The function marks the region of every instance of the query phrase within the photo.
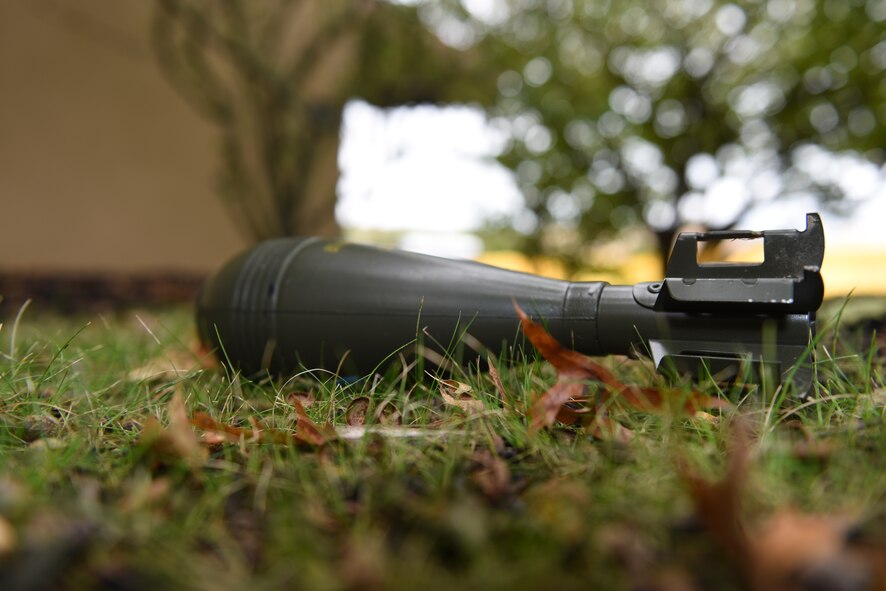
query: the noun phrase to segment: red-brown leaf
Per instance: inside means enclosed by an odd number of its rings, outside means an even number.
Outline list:
[[[199,411],[190,420],[192,425],[204,431],[222,435],[230,443],[236,443],[242,440],[253,440],[268,443],[273,443],[286,445],[292,443],[292,438],[286,433],[282,431],[263,427],[256,421],[252,421],[253,429],[237,427],[218,422],[207,414]],[[209,443],[216,443],[212,439]]]
[[[556,383],[546,392],[535,400],[530,413],[530,431],[535,432],[553,424],[566,404],[582,397],[586,389],[586,385],[580,382],[565,382],[561,380]]]
[[[608,369],[587,356],[564,347],[540,325],[531,320],[515,301],[515,309],[520,319],[522,331],[543,357],[557,369],[558,382],[536,400],[531,409],[530,431],[534,432],[551,425],[560,418],[575,419],[578,413],[565,405],[571,402],[588,402],[587,383],[593,381],[602,383],[603,387],[597,397],[596,404],[599,408],[612,396],[616,402],[624,403],[643,411],[658,412],[665,411],[693,413],[704,408],[726,409],[732,407],[727,401],[695,391],[687,393],[681,391],[624,384]],[[594,408],[585,413],[607,422],[604,412],[597,413]],[[616,437],[623,439],[629,438],[623,434]]]
[[[522,331],[543,357],[557,369],[560,378],[594,379],[614,388],[618,388],[622,385],[607,368],[593,361],[590,357],[564,347],[540,325],[531,320],[515,301],[514,306],[520,319]]]
[[[726,410],[733,406],[724,399],[709,396],[695,390],[687,393],[677,390],[672,390],[653,387],[644,387],[632,385],[624,385],[618,392],[617,398],[627,403],[636,409],[654,412],[665,410],[669,410],[691,414],[703,409],[715,409]]]
[[[207,413],[201,412],[197,412],[190,420],[191,424],[195,427],[203,431],[212,433],[223,436],[228,443],[238,443],[243,438],[248,439],[252,437],[252,433],[248,430],[221,423],[210,417]]]
[[[315,447],[321,446],[336,438],[336,434],[333,428],[327,426],[321,427],[316,424],[308,417],[303,405],[296,399],[291,399],[290,402],[296,410],[297,426],[294,436],[297,441]]]

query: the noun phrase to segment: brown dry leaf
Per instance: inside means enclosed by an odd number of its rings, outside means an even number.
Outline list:
[[[578,399],[567,403],[560,408],[556,415],[555,420],[568,425],[591,423],[596,415],[596,409],[592,406],[587,406],[588,399]]]
[[[488,371],[490,376],[502,402],[507,405],[510,399],[501,380],[500,376],[491,356],[487,357]]]
[[[165,429],[155,417],[150,417],[145,421],[140,438],[140,444],[144,446],[161,461],[182,461],[190,468],[195,471],[203,465],[208,456],[208,452],[201,444],[190,423],[185,406],[184,398],[180,390],[176,390],[168,405],[169,425]]]
[[[581,380],[594,379],[615,389],[619,389],[622,385],[608,369],[593,361],[590,357],[564,347],[540,325],[531,320],[518,304],[514,302],[515,309],[520,319],[522,331],[543,357],[557,369],[560,378],[572,378]]]
[[[481,413],[485,410],[483,403],[471,396],[472,388],[470,385],[451,379],[439,379],[432,376],[440,385],[439,392],[446,405],[456,407],[469,415]]]
[[[230,443],[229,437],[223,433],[212,431],[204,431],[201,435],[201,442],[208,448],[212,450],[218,450],[226,443]]]
[[[710,424],[715,426],[719,424],[720,420],[720,417],[703,411],[697,411],[693,414],[693,418],[699,421]]]
[[[540,325],[531,320],[518,304],[514,302],[515,309],[520,319],[522,331],[543,357],[557,369],[558,382],[536,399],[530,412],[530,431],[534,432],[550,426],[557,420],[575,421],[579,419],[583,422],[593,420],[599,409],[610,397],[640,410],[653,412],[674,411],[693,413],[704,408],[732,408],[727,401],[695,392],[685,393],[680,391],[624,384],[608,369],[585,355],[564,347]],[[573,403],[584,403],[589,401],[588,385],[590,381],[600,382],[603,387],[596,397],[595,406],[583,414],[566,405]],[[620,432],[619,437],[624,439],[628,432],[610,428],[610,432]],[[602,434],[607,430],[596,429]]]
[[[580,382],[565,382],[561,379],[547,391],[536,399],[530,411],[530,431],[534,433],[551,425],[560,418],[568,419],[566,422],[576,422],[569,419],[580,419],[579,414],[574,408],[566,407],[568,403],[586,401],[587,385]]]
[[[345,421],[348,426],[363,426],[366,421],[366,417],[370,403],[369,397],[361,396],[351,401],[345,413]]]
[[[688,393],[677,389],[665,389],[653,387],[644,387],[632,385],[624,385],[617,393],[617,398],[626,402],[636,409],[652,412],[656,412],[664,410],[692,415],[704,409],[712,409],[727,410],[733,407],[727,400],[706,395],[694,390]]]
[[[273,443],[287,445],[292,443],[292,437],[284,431],[262,427],[258,422],[252,419],[253,428],[242,428],[221,423],[212,418],[204,412],[197,412],[191,420],[191,424],[201,430],[208,433],[211,437],[204,437],[204,443],[208,445],[217,445],[224,442],[231,443],[238,443],[242,441],[256,441],[264,443]]]
[[[310,391],[296,391],[291,393],[287,396],[287,400],[291,405],[296,399],[303,407],[307,408],[316,402],[316,397],[314,393]]]
[[[237,443],[243,438],[248,439],[252,439],[252,434],[249,430],[221,423],[217,421],[204,412],[196,412],[191,420],[191,424],[200,430],[204,431],[204,442],[213,445],[224,442],[231,443]],[[207,439],[206,435],[211,435]]]
[[[297,442],[308,445],[312,447],[320,447],[337,438],[334,428],[329,425],[319,426],[308,417],[304,407],[298,400],[290,400],[296,412],[297,422],[294,437]]]

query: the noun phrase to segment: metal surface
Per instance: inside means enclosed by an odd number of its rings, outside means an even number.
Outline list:
[[[247,372],[292,372],[302,367],[321,367],[347,374],[367,374],[381,368],[392,356],[412,354],[417,343],[463,364],[524,345],[513,301],[544,323],[553,336],[563,344],[590,355],[649,354],[659,368],[699,374],[703,369],[730,379],[744,367],[792,381],[797,393],[808,392],[812,380],[809,344],[814,328],[814,315],[823,294],[819,271],[825,245],[819,217],[810,213],[805,230],[695,234],[681,234],[663,281],[616,287],[603,282],[573,283],[503,270],[481,264],[310,238],[273,239],[234,259],[205,285],[198,302],[197,318],[201,336],[225,360]],[[763,237],[766,261],[752,265],[701,265],[695,260],[698,240],[737,239]]]

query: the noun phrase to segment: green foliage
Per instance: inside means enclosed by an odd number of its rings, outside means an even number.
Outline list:
[[[732,226],[750,208],[809,191],[835,207],[847,191],[844,177],[850,165],[881,164],[886,160],[886,85],[882,83],[886,62],[886,7],[878,0],[691,1],[514,0],[497,3],[508,8],[496,18],[474,19],[473,27],[515,51],[502,59],[504,72],[498,78],[500,97],[497,112],[516,138],[502,159],[516,171],[537,230],[526,246],[580,261],[582,244],[605,239],[641,222],[650,225],[666,250],[677,227],[690,221],[719,229]],[[714,199],[703,197],[713,181],[687,172],[693,162],[717,177],[732,176],[744,184]],[[828,174],[824,151],[840,155],[839,172]],[[471,19],[469,14],[452,8],[441,19]]]
[[[607,240],[633,227],[651,227],[665,252],[679,226],[693,222],[717,229],[729,228],[750,210],[773,201],[812,194],[837,211],[844,210],[843,197],[863,197],[845,179],[886,161],[886,84],[886,10],[881,0],[740,0],[661,0],[498,0],[493,11],[478,16],[456,0],[430,0],[404,5],[372,0],[355,7],[346,1],[288,0],[209,2],[197,0],[158,0],[153,35],[159,64],[176,89],[221,130],[220,193],[252,239],[294,233],[333,234],[337,150],[343,104],[356,96],[383,107],[419,102],[473,101],[489,107],[495,123],[514,136],[502,160],[515,170],[529,210],[518,222],[525,250],[557,255],[574,264],[586,264],[595,241]]]

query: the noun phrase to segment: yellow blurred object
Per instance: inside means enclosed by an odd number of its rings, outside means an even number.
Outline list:
[[[581,270],[571,276],[567,272],[565,266],[555,258],[545,257],[530,257],[515,251],[491,251],[480,254],[476,261],[505,269],[535,274],[556,279],[579,281],[606,281],[613,284],[629,284],[660,279],[662,274],[662,265],[659,257],[653,253],[638,253],[627,258],[627,262],[618,271],[603,271]]]
[[[886,295],[886,250],[852,249],[834,249],[826,252],[822,268],[826,298],[843,297],[851,292],[855,295]]]
[[[477,261],[506,269],[536,274],[557,279],[567,279],[575,281],[605,281],[615,284],[630,284],[646,281],[654,281],[662,278],[662,267],[659,257],[653,253],[640,253],[630,256],[625,264],[617,271],[600,271],[582,270],[570,277],[561,263],[555,259],[546,257],[531,258],[515,251],[492,251],[481,254]],[[850,292],[856,295],[886,295],[886,249],[874,249],[839,247],[826,249],[822,270],[826,298],[837,298],[847,296]],[[735,250],[725,258],[724,262],[744,262],[762,260],[762,245],[749,249]]]
[[[476,260],[482,263],[505,269],[533,274],[556,279],[567,279],[568,275],[562,262],[554,258],[541,256],[531,257],[518,252],[504,250],[506,251],[490,251],[482,253]]]
[[[843,246],[826,248],[821,272],[824,282],[826,299],[841,298],[851,293],[857,296],[886,295],[886,249]],[[762,245],[749,249],[737,250],[725,258],[726,262],[746,261],[755,257],[763,260]]]

